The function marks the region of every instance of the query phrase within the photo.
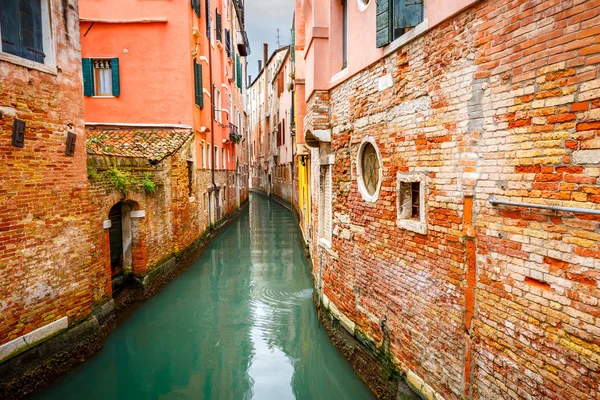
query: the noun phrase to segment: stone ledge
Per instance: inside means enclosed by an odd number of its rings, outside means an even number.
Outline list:
[[[60,333],[62,331],[68,328],[68,318],[66,316],[58,320],[48,324],[27,334],[13,340],[0,346],[0,364],[17,355]]]

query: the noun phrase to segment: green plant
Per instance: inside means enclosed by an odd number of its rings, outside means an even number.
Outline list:
[[[95,167],[88,165],[87,168],[87,174],[89,179],[94,180],[98,180],[102,177],[101,176],[98,172],[98,171]]]
[[[156,185],[151,179],[151,178],[150,174],[146,172],[146,173],[143,174],[143,177],[141,181],[143,186],[146,193],[146,194],[150,194],[154,193],[156,189]]]
[[[105,172],[111,184],[119,191],[124,195],[127,195],[129,192],[129,186],[131,185],[131,181],[130,177],[128,173],[120,170],[115,166],[114,166]]]

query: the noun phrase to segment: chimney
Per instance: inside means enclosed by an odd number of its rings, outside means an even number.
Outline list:
[[[265,68],[266,68],[269,56],[269,48],[268,43],[264,43],[264,54],[263,59],[264,57],[264,62]]]
[[[259,74],[262,69],[262,61],[260,60],[258,60],[258,70]]]

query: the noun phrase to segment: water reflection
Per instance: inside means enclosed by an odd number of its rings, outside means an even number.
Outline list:
[[[46,399],[283,399],[366,399],[372,396],[353,371],[333,347],[318,322],[312,299],[312,285],[292,216],[280,206],[259,196],[253,196],[248,211],[211,244],[193,266],[161,292],[142,306],[128,321],[113,332],[100,353],[39,397]]]

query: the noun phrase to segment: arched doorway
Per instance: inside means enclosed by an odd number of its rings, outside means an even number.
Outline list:
[[[109,230],[110,244],[110,253],[111,273],[113,293],[123,286],[125,280],[125,276],[132,272],[132,249],[133,245],[132,234],[132,226],[131,211],[137,208],[135,204],[121,201],[113,206],[109,212],[109,218],[111,222],[111,226]]]

